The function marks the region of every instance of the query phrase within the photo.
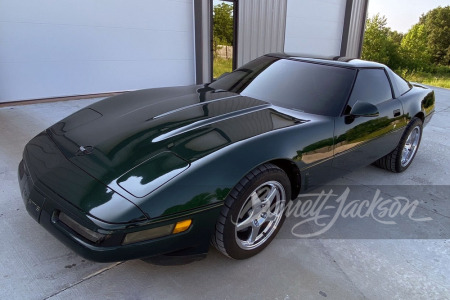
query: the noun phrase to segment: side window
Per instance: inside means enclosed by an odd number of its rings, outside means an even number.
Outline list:
[[[412,87],[408,82],[398,75],[391,70],[388,70],[390,77],[392,83],[394,87],[394,91],[396,95],[396,97],[399,97],[409,91]]]
[[[351,95],[348,104],[350,106],[352,106],[358,101],[368,102],[376,105],[387,100],[392,99],[392,93],[390,85],[384,70],[380,69],[361,69],[358,73],[356,81]]]

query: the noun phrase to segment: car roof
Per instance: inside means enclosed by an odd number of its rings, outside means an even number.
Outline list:
[[[330,57],[325,56],[319,57],[321,56],[312,56],[299,54],[287,53],[270,53],[265,55],[269,56],[293,60],[294,60],[307,62],[337,66],[349,68],[386,68],[386,66],[382,64],[375,62],[367,61],[359,59],[347,57],[339,56],[328,56]]]

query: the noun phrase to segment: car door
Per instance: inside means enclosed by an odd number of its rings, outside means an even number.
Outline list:
[[[335,119],[334,150],[333,169],[337,176],[342,175],[357,168],[370,164],[393,150],[397,144],[401,136],[402,131],[400,129],[404,126],[402,105],[400,101],[393,98],[392,89],[384,68],[372,68],[368,69],[359,69],[354,86],[346,108],[343,114]],[[357,102],[366,102],[375,105],[379,113],[377,116],[353,116],[350,112]]]

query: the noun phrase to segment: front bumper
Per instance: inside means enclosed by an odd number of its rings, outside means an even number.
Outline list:
[[[195,213],[167,221],[154,223],[148,226],[140,226],[142,230],[161,226],[188,218],[193,220],[191,227],[188,231],[181,233],[127,245],[121,245],[122,239],[125,233],[137,231],[134,226],[125,226],[111,230],[102,230],[109,233],[109,239],[99,244],[95,244],[87,240],[66,226],[54,216],[59,207],[52,201],[47,201],[41,214],[40,219],[40,224],[67,246],[80,255],[90,260],[100,262],[108,262],[119,261],[149,257],[177,252],[189,254],[202,254],[208,252],[210,237],[212,233],[208,228],[213,228],[216,221],[216,213],[220,213],[220,208],[217,208]],[[105,224],[105,227],[110,227],[110,224]]]
[[[137,219],[133,222],[111,223],[101,220],[80,209],[72,203],[66,200],[64,194],[49,187],[45,176],[38,176],[43,166],[35,163],[35,156],[24,155],[24,159],[20,162],[18,173],[20,189],[28,213],[47,230],[62,242],[80,255],[90,260],[101,262],[109,262],[151,257],[166,254],[193,255],[206,253],[209,248],[210,237],[214,230],[217,218],[222,207],[220,203],[156,219]],[[187,231],[145,241],[122,245],[125,234],[172,224],[191,218],[192,223]],[[105,237],[95,242],[90,240],[63,222],[59,217],[62,212],[83,227]],[[39,163],[45,163],[45,159],[40,159]]]
[[[19,181],[25,205],[29,214],[47,230],[67,246],[80,255],[89,260],[100,262],[106,262],[119,261],[149,257],[177,252],[188,255],[203,254],[208,251],[210,237],[213,231],[221,206],[217,206],[178,216],[158,222],[134,224],[108,224],[86,215],[70,205],[62,199],[55,198],[44,193],[29,180],[24,177],[20,178],[20,173],[25,174],[19,170]],[[125,245],[121,244],[126,233],[158,227],[186,219],[192,219],[192,224],[187,231],[137,243]],[[76,221],[92,230],[105,234],[106,238],[99,243],[93,243],[64,224],[57,216],[61,211],[69,215]],[[26,165],[21,162],[22,169]]]

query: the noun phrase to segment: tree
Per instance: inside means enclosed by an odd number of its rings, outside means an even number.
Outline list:
[[[387,65],[394,69],[399,68],[402,64],[399,52],[400,43],[398,42],[400,33],[392,32],[389,27],[386,26],[387,20],[385,16],[381,16],[378,14],[366,20],[366,28],[362,50],[362,58],[367,60],[376,61]]]
[[[440,6],[436,8],[421,16],[419,24],[424,25],[424,29],[427,35],[427,39],[429,51],[433,62],[437,64],[450,65],[450,6],[440,7]]]
[[[389,28],[388,36],[388,40],[389,62],[389,66],[394,69],[402,68],[404,65],[404,60],[403,55],[401,52],[401,41],[403,40],[404,34],[400,33],[396,31],[391,31]]]
[[[225,45],[233,45],[233,6],[225,3],[221,3],[221,4],[214,6],[213,13],[213,37]]]
[[[388,35],[391,40],[396,44],[399,46],[401,45],[401,42],[403,38],[405,35],[396,31],[390,31]]]
[[[409,70],[425,70],[429,68],[431,60],[431,56],[428,47],[427,35],[424,24],[420,24],[418,23],[413,26],[404,37],[401,42],[401,53],[405,56],[406,66]]]

